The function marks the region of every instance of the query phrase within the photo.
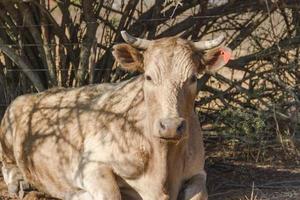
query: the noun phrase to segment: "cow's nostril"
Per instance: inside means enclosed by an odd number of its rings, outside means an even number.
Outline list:
[[[186,121],[184,120],[182,121],[181,122],[177,128],[176,131],[178,134],[181,134],[185,131],[186,127]]]
[[[165,130],[166,128],[167,127],[163,124],[164,123],[160,121],[159,124],[160,124],[160,128],[161,130]]]

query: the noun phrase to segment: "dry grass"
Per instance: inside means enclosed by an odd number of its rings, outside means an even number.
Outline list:
[[[254,183],[253,181],[251,193],[250,197],[246,196],[245,195],[245,199],[239,199],[242,200],[259,200],[256,194],[255,193]]]

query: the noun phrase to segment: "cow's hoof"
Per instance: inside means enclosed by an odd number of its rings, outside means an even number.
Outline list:
[[[22,180],[17,183],[9,183],[8,186],[8,192],[10,197],[19,197],[19,199],[23,199],[23,198],[25,195],[25,191],[29,189],[30,189],[30,185],[25,181]]]
[[[30,188],[30,186],[28,182],[23,180],[22,179],[19,183],[19,189],[18,193],[19,199],[23,199],[25,195],[26,191],[27,191],[27,193]]]
[[[19,187],[18,183],[11,183],[9,184],[8,185],[8,190],[9,196],[14,197],[18,194],[19,188]]]

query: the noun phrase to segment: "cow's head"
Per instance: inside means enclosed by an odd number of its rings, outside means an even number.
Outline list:
[[[123,39],[129,44],[119,44],[114,46],[113,55],[123,68],[130,71],[139,71],[144,73],[144,81],[143,86],[147,115],[148,127],[152,135],[168,140],[176,140],[182,138],[187,132],[189,121],[194,113],[194,103],[197,93],[197,75],[203,72],[214,71],[226,64],[230,58],[231,54],[231,50],[225,47],[219,47],[225,37],[221,36],[215,39],[207,41],[192,42],[178,37],[165,38],[152,41],[134,37],[123,31],[122,33]],[[137,49],[144,50],[143,54]]]

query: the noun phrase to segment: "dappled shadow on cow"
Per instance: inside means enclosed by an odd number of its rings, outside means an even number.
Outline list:
[[[101,84],[72,89],[53,89],[38,94],[21,96],[14,101],[6,112],[1,125],[1,144],[3,151],[2,157],[4,165],[3,171],[8,176],[13,171],[7,166],[11,165],[22,177],[13,176],[5,182],[19,189],[18,182],[23,178],[38,189],[58,198],[65,199],[147,199],[194,199],[203,200],[207,198],[205,183],[206,179],[206,174],[204,170],[204,151],[202,135],[198,118],[194,110],[194,101],[197,95],[197,74],[207,71],[212,71],[216,70],[228,62],[231,52],[228,48],[220,46],[224,38],[223,36],[209,41],[192,42],[176,37],[165,38],[151,41],[133,37],[122,31],[122,35],[127,44],[119,44],[114,46],[113,55],[124,69],[130,71],[139,71],[144,74],[118,84]]]

